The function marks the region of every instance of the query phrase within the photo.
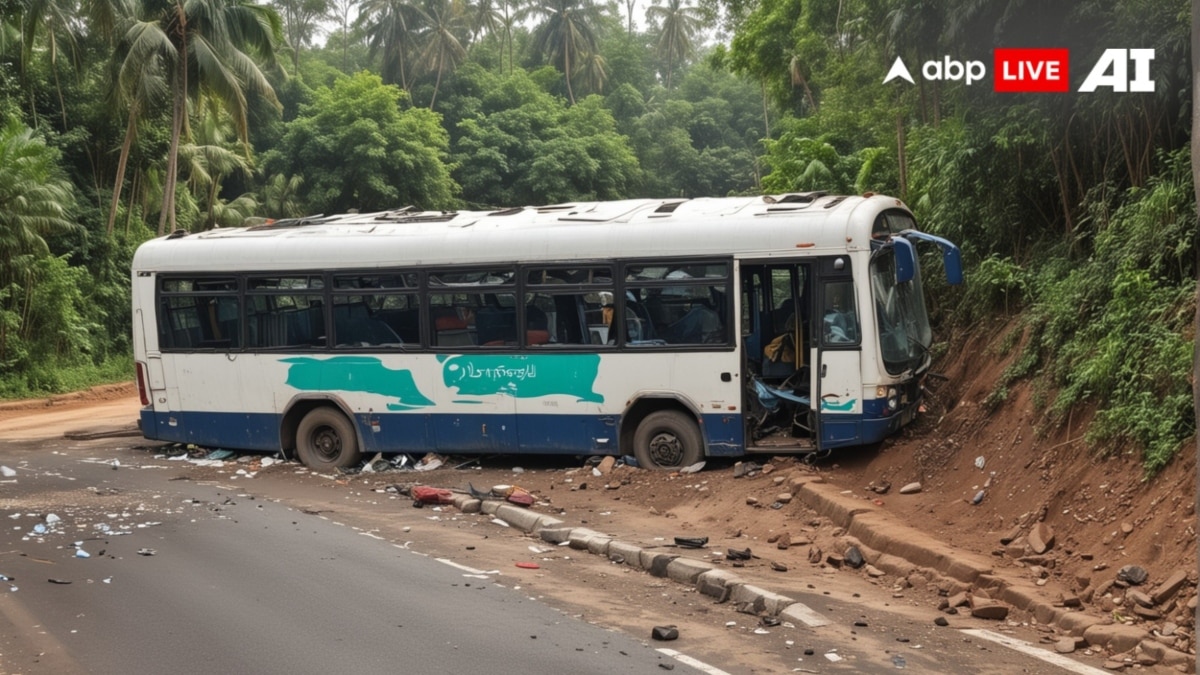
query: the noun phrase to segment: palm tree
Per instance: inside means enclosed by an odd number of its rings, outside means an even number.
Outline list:
[[[113,109],[128,109],[126,134],[120,151],[106,231],[108,235],[112,234],[118,210],[130,153],[137,136],[139,122],[147,111],[167,100],[170,95],[163,60],[155,58],[138,62],[127,58],[131,47],[127,40],[123,40],[113,54],[110,64],[112,85],[109,89],[110,103]],[[150,30],[150,24],[142,24],[143,30]]]
[[[180,148],[180,158],[187,168],[188,182],[197,201],[207,206],[208,211],[201,215],[200,227],[207,229],[226,224],[217,220],[222,208],[219,195],[223,178],[236,171],[248,176],[252,169],[250,161],[227,146],[228,122],[209,114],[201,121],[196,136],[200,144],[186,144]]]
[[[357,23],[364,27],[368,40],[370,58],[378,52],[382,52],[381,76],[385,84],[398,84],[405,90],[409,89],[408,74],[410,53],[417,50],[417,39],[422,22],[423,14],[416,6],[406,0],[365,0]]]
[[[647,8],[647,20],[660,24],[661,30],[657,48],[660,58],[667,59],[666,88],[670,90],[673,69],[676,60],[683,61],[692,55],[694,51],[693,37],[703,24],[703,17],[699,8],[686,5],[684,0],[667,0],[666,5],[655,5]]]
[[[565,74],[569,101],[574,104],[575,100],[571,79],[572,73],[588,54],[596,52],[597,38],[594,27],[601,18],[601,8],[592,0],[540,0],[525,11],[542,18],[542,22],[536,27],[533,38],[533,46]]]
[[[57,164],[57,152],[49,147],[30,129],[16,119],[11,119],[0,130],[0,282],[6,280],[7,265],[15,256],[25,254],[48,254],[48,248],[42,236],[54,232],[75,230],[81,226],[68,218],[68,211],[75,202],[71,184],[63,175]]]
[[[585,89],[591,93],[598,94],[602,93],[608,77],[607,63],[602,54],[592,53],[585,56],[584,60],[576,70],[576,74],[582,77]]]
[[[474,2],[467,2],[466,19],[470,33],[470,39],[469,44],[473,44],[484,34],[495,33],[504,26],[504,16],[501,9],[497,7],[497,0],[474,0]],[[503,4],[507,4],[502,0],[498,0]]]
[[[304,212],[300,205],[299,191],[303,184],[303,177],[298,175],[288,176],[277,174],[270,178],[261,190],[260,209],[263,214],[270,218],[290,218],[302,216]]]
[[[44,33],[47,47],[46,51],[58,96],[64,128],[68,125],[58,70],[60,41],[67,50],[69,59],[76,66],[78,62],[78,47],[76,39],[78,28],[78,18],[75,13],[75,3],[71,0],[25,0],[20,25],[21,45],[21,68],[23,74],[33,57],[35,44],[39,35]],[[36,111],[31,110],[32,117],[36,120]]]
[[[421,13],[424,18],[425,30],[422,35],[423,45],[420,62],[425,71],[436,73],[436,80],[429,107],[432,111],[436,100],[443,74],[448,70],[454,70],[466,57],[466,51],[457,36],[465,27],[463,20],[452,0],[425,0]]]
[[[314,35],[320,30],[320,22],[331,17],[333,8],[331,0],[273,0],[273,5],[277,7],[283,21],[283,25],[292,59],[294,72],[299,72],[299,60],[301,48],[312,43]]]
[[[514,28],[524,15],[523,0],[501,0],[502,6],[500,13],[501,47],[507,42],[509,59],[509,74],[513,72],[514,64]]]
[[[159,61],[172,98],[172,121],[164,184],[163,204],[158,228],[159,234],[176,227],[176,192],[180,144],[188,134],[188,103],[206,97],[218,102],[229,114],[239,138],[244,145],[248,144],[248,94],[260,95],[279,108],[274,91],[254,56],[266,64],[274,65],[275,48],[283,39],[279,16],[272,9],[244,0],[143,0],[138,15],[142,18],[130,26],[125,34],[121,51],[124,55],[122,67],[136,73]]]

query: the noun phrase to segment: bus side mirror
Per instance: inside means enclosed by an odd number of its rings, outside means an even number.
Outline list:
[[[908,244],[910,260],[914,255],[911,251],[912,245],[909,239],[914,239],[933,243],[941,249],[943,256],[943,262],[948,283],[955,285],[961,284],[963,280],[961,253],[957,246],[944,238],[913,230],[905,230],[894,241],[899,245],[902,241]],[[898,277],[900,273],[899,254],[897,259]],[[901,250],[901,246],[896,246],[897,254]]]
[[[903,237],[899,237],[892,240],[896,269],[896,285],[903,284],[914,279],[916,267],[915,247],[909,240]]]

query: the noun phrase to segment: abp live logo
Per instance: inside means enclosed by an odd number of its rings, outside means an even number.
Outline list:
[[[1070,51],[1064,48],[998,48],[993,51],[993,90],[1002,93],[1050,93],[1070,91]],[[1156,86],[1150,75],[1150,64],[1155,56],[1155,49],[1106,49],[1092,67],[1077,91],[1087,93],[1102,88],[1108,88],[1115,92],[1153,92]],[[967,86],[985,77],[986,67],[982,61],[961,62],[946,56],[940,61],[925,61],[920,72],[925,80],[963,80]],[[883,83],[896,79],[916,83],[901,58],[897,57]],[[1133,78],[1129,77],[1132,65]]]
[[[1068,49],[1048,48],[1030,49],[998,48],[993,51],[994,73],[994,91],[1008,93],[1068,92],[1070,88],[1069,77],[1069,53]],[[1094,92],[1097,88],[1106,87],[1116,92],[1154,92],[1154,82],[1150,77],[1150,64],[1155,54],[1153,49],[1106,49],[1080,86],[1079,92]],[[1134,78],[1128,78],[1128,65],[1133,62]]]

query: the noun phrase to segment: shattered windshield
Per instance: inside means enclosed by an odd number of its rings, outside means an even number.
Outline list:
[[[878,318],[881,355],[887,372],[894,375],[923,366],[931,343],[932,335],[922,293],[919,274],[904,284],[896,284],[895,256],[891,248],[878,251],[871,261],[871,285]]]

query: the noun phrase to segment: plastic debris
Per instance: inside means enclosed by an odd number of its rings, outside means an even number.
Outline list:
[[[980,489],[972,499],[972,504],[976,505],[980,504],[983,500],[985,495],[985,491]]]
[[[120,467],[120,463],[119,459],[113,459],[111,463],[112,469],[117,471]]]
[[[515,563],[515,566],[522,569],[540,569],[539,564],[534,562],[525,562],[523,561]]]
[[[708,541],[708,537],[675,537],[674,541],[676,545],[682,548],[701,548],[707,545]]]
[[[835,652],[828,652],[824,654],[825,658],[831,662],[839,662],[843,660],[841,656]]]
[[[140,548],[137,552],[138,555],[145,556],[152,556],[156,555],[157,551],[151,548]]]
[[[54,578],[48,578],[48,582],[52,584],[63,585],[69,585],[73,581]]]
[[[894,665],[897,669],[906,669],[906,659],[901,655],[897,654],[894,655],[892,660]]]
[[[61,519],[59,516],[53,513],[50,513],[45,516],[44,520],[46,524],[51,525],[60,521]]]
[[[75,552],[75,558],[90,558],[91,556],[89,553],[81,548],[77,548]]]
[[[12,477],[16,476],[16,471],[8,466],[0,466],[0,473],[5,477]]]
[[[624,455],[621,459],[624,464],[630,467],[635,468],[639,468],[639,464],[635,456],[629,455]]]
[[[511,527],[510,524],[498,518],[494,518],[490,521],[494,524],[504,527]]]
[[[222,461],[234,457],[236,453],[231,450],[217,449],[208,453],[204,458],[208,460],[220,460]]]
[[[679,470],[681,474],[689,474],[696,473],[703,469],[706,463],[705,461],[700,461],[693,464],[683,468]]]
[[[770,631],[760,627],[761,628],[757,628],[753,631],[755,634],[764,635],[770,634]]]
[[[44,534],[47,532],[47,528],[43,523],[34,524],[33,531],[36,534]]]

